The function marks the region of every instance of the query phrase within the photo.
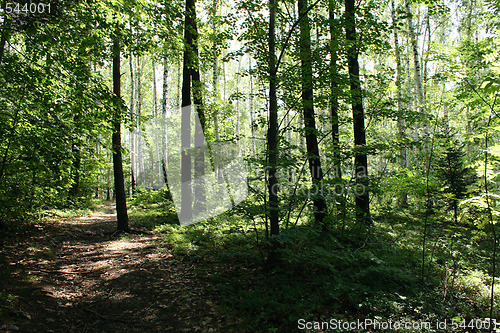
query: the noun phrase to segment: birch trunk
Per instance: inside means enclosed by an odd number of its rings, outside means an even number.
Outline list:
[[[394,0],[391,0],[391,12],[393,27],[393,32],[395,49],[396,61],[396,77],[397,99],[398,116],[397,120],[399,140],[403,141],[405,137],[405,121],[403,117],[402,118],[403,110],[402,90],[401,79],[402,68],[401,63],[401,55],[399,46],[399,42],[397,26],[397,21],[395,11],[395,4]],[[402,170],[407,169],[407,153],[406,148],[402,146],[400,149],[400,166]],[[407,193],[403,192],[399,198],[401,207],[406,207],[408,203]]]

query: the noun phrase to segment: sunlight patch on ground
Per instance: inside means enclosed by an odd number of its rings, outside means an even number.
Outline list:
[[[141,248],[146,246],[146,244],[141,243],[137,242],[133,242],[121,240],[107,244],[104,248],[108,251],[118,252],[121,253],[125,250],[128,250]]]

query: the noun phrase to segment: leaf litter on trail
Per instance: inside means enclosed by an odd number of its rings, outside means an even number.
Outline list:
[[[196,265],[189,256],[178,256],[172,253],[170,245],[163,243],[156,234],[136,235],[120,239],[109,238],[117,223],[111,215],[96,211],[92,215],[79,218],[54,219],[33,230],[29,237],[10,238],[0,252],[6,259],[8,266],[18,268],[17,274],[11,273],[0,285],[7,292],[16,293],[22,307],[18,314],[7,318],[6,324],[25,332],[52,331],[56,326],[60,332],[81,332],[85,331],[112,332],[123,329],[133,332],[158,331],[177,332],[226,332],[232,329],[224,328],[229,322],[217,310],[217,302],[212,294],[206,291],[206,282],[196,272]],[[54,255],[26,257],[25,249],[31,247],[41,249],[49,249]],[[27,272],[32,272],[37,279],[26,279]]]

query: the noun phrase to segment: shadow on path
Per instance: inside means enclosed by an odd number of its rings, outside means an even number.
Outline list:
[[[0,331],[43,332],[117,332],[121,331],[136,332],[237,332],[217,310],[217,296],[206,291],[206,284],[202,276],[196,273],[195,263],[186,257],[177,258],[172,255],[169,246],[161,241],[160,235],[154,234],[117,236],[112,234],[116,227],[116,220],[112,207],[107,206],[92,214],[75,218],[55,219],[34,228],[30,233],[6,239],[0,251],[1,278],[0,289],[3,295],[10,295],[15,310],[3,315],[7,322],[0,326]]]

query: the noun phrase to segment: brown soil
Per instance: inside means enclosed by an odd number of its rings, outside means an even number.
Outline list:
[[[116,227],[116,219],[111,206],[102,206],[99,212],[75,218],[54,219],[3,239],[0,251],[0,293],[12,295],[9,301],[1,303],[11,305],[0,308],[0,331],[39,332],[237,332],[235,322],[218,312],[218,297],[207,290],[207,283],[197,271],[195,261],[186,256],[178,257],[172,254],[168,245],[161,241],[160,235],[152,233],[122,236],[113,233]]]

